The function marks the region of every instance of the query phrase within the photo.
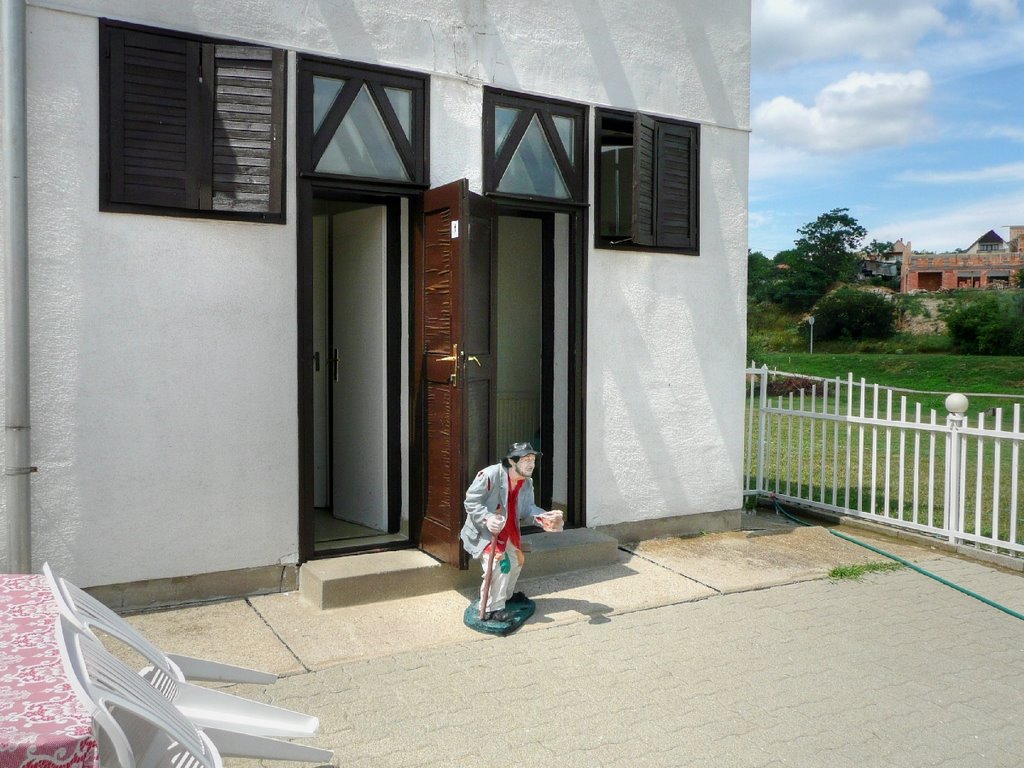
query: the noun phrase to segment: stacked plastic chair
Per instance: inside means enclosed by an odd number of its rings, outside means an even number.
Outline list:
[[[58,643],[72,687],[90,710],[99,732],[100,765],[110,765],[109,749],[120,768],[155,768],[160,765],[178,768],[223,768],[220,754],[209,738],[164,697],[122,662],[107,651],[93,636],[83,633],[67,616],[58,617]]]
[[[320,722],[315,717],[191,684],[186,678],[213,681],[248,683],[268,683],[276,681],[276,675],[192,657],[166,654],[151,643],[122,618],[97,600],[69,582],[53,574],[47,563],[42,568],[60,609],[63,627],[86,638],[86,643],[64,644],[68,649],[80,647],[89,649],[91,664],[78,663],[79,671],[107,669],[98,662],[105,655],[125,669],[132,670],[111,654],[92,631],[98,629],[137,651],[150,665],[131,676],[203,733],[222,755],[324,763],[333,759],[333,751],[279,740],[271,737],[306,737],[314,735]],[[110,719],[100,716],[95,719],[99,727],[111,726]],[[72,671],[73,658],[65,657],[65,665]],[[91,702],[101,708],[96,699]],[[139,690],[134,682],[132,690]]]
[[[98,600],[66,580],[55,575],[45,562],[42,570],[63,612],[79,624],[98,628],[135,650],[151,664],[180,681],[191,680],[217,682],[263,684],[271,684],[277,681],[277,675],[271,673],[188,656],[165,653],[151,643],[127,622]]]

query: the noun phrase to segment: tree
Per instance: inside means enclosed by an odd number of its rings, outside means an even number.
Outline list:
[[[815,306],[813,312],[816,319],[815,330],[819,338],[823,340],[840,338],[863,339],[883,339],[891,337],[895,331],[896,309],[893,303],[877,293],[859,290],[849,287],[842,287],[821,299]]]
[[[894,243],[890,241],[879,241],[873,238],[870,243],[864,247],[863,252],[866,256],[882,257],[892,252],[894,247]]]
[[[801,236],[795,243],[797,250],[805,254],[809,262],[824,276],[830,278],[831,282],[849,279],[854,275],[858,261],[856,253],[867,232],[848,212],[846,208],[838,208],[820,216],[814,221],[797,230]]]
[[[748,250],[747,291],[747,296],[757,301],[765,301],[769,296],[769,289],[775,277],[776,269],[772,261],[759,251]]]
[[[852,279],[859,263],[857,251],[867,232],[848,212],[848,208],[840,208],[821,215],[813,222],[806,224],[798,230],[800,236],[792,250],[781,253],[776,257],[777,263],[784,263],[788,266],[772,291],[772,299],[790,310],[801,311],[808,309],[837,282]]]

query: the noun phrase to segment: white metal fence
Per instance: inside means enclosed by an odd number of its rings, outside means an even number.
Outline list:
[[[1006,414],[1001,407],[978,414],[973,425],[965,414],[969,402],[960,394],[946,399],[950,413],[924,412],[920,403],[908,403],[906,391],[852,379],[818,379],[753,367],[746,370],[748,386],[745,451],[745,496],[773,494],[779,499],[947,537],[953,543],[967,542],[1024,555],[1024,513],[1021,508],[1022,444],[1021,404],[1016,402]],[[768,395],[770,381],[780,382],[786,394]]]

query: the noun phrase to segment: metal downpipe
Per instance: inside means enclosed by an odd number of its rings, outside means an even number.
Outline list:
[[[29,316],[27,219],[27,118],[25,76],[26,6],[24,0],[6,0],[2,3],[3,91],[4,126],[3,133],[5,187],[4,191],[5,315],[5,495],[8,532],[8,550],[7,571],[14,573],[31,572],[31,536],[29,370]]]

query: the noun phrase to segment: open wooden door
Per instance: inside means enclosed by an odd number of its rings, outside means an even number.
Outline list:
[[[496,284],[495,251],[492,241],[492,207],[485,198],[469,192],[466,179],[424,192],[422,237],[415,258],[415,349],[423,354],[419,362],[417,420],[422,431],[418,443],[421,451],[422,483],[422,517],[419,528],[419,547],[443,562],[465,568],[468,560],[458,539],[464,516],[463,499],[471,475],[496,460],[493,442],[496,392],[494,288]]]

